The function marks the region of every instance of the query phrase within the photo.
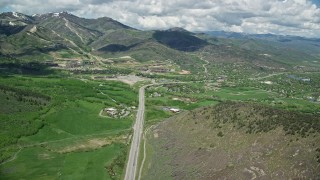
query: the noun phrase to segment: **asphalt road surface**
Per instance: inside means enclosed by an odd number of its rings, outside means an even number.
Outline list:
[[[147,87],[148,86],[144,86],[139,89],[139,105],[138,109],[135,123],[133,127],[134,131],[132,140],[131,145],[128,162],[127,163],[125,178],[123,179],[128,180],[134,180],[136,175],[136,172],[138,164],[138,159],[140,146],[141,136],[142,138],[144,120],[145,100],[145,87]]]
[[[143,132],[144,117],[145,105],[145,88],[149,86],[157,85],[170,84],[182,84],[186,82],[169,82],[167,83],[150,84],[144,86],[139,89],[139,105],[138,109],[135,123],[133,127],[134,132],[133,135],[130,149],[129,156],[127,164],[125,176],[124,180],[135,180],[138,163],[138,158],[139,154],[140,144]]]

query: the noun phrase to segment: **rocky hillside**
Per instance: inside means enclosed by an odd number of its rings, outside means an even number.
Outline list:
[[[147,160],[144,171],[143,179],[148,179],[151,177],[159,177],[159,179],[278,179],[316,179],[320,177],[320,128],[320,116],[313,114],[306,114],[276,109],[262,105],[243,103],[226,102],[212,107],[205,107],[188,112],[182,113],[152,128],[148,136],[148,143],[150,147],[147,152]]]

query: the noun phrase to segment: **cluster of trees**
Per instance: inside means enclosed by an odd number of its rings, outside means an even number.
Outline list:
[[[42,99],[46,101],[50,101],[51,99],[51,97],[50,96],[28,90],[20,89],[21,88],[16,88],[0,84],[0,91],[4,92],[5,94],[10,93],[12,95],[17,97],[19,101],[22,101],[28,99],[30,100],[30,98],[25,98],[28,97],[32,97],[36,99]]]
[[[3,132],[0,135],[1,140],[0,143],[0,147],[5,147],[5,146],[16,142],[17,139],[23,136],[27,136],[35,134],[38,130],[39,128],[43,127],[43,122],[40,120],[29,120],[21,118],[15,118],[15,119],[3,121],[1,123],[2,128]]]
[[[10,145],[15,144],[20,137],[25,136],[29,136],[35,134],[45,124],[38,118],[42,115],[40,113],[32,118],[27,118],[23,117],[30,109],[30,104],[39,107],[42,109],[44,104],[45,106],[50,100],[51,102],[51,97],[37,92],[32,91],[0,84],[0,91],[4,98],[7,98],[9,104],[1,104],[1,106],[5,106],[15,109],[14,111],[10,111],[9,114],[1,114],[0,121],[1,132],[0,133],[0,162],[4,161],[10,157],[14,151],[14,149],[10,148]],[[23,115],[17,114],[14,112],[21,112],[21,107],[23,110]],[[19,105],[17,108],[16,104],[18,100]],[[11,99],[15,99],[14,101]],[[7,110],[4,111],[7,112]]]
[[[295,111],[289,111],[275,108],[264,105],[257,104],[251,103],[235,102],[227,101],[213,107],[205,107],[200,111],[192,111],[192,116],[195,121],[196,125],[200,116],[212,122],[212,127],[218,130],[218,134],[217,135],[221,137],[223,136],[222,126],[226,123],[232,124],[235,128],[240,129],[246,133],[253,134],[270,131],[280,127],[285,131],[286,135],[293,137],[297,136],[303,138],[312,137],[318,136],[320,132],[320,114],[311,114],[303,113]],[[318,147],[316,151],[316,159],[320,164],[320,148]],[[319,146],[315,142],[314,145]],[[300,138],[296,138],[297,141]]]
[[[316,150],[317,154],[316,158],[318,163],[320,163],[320,148],[317,148]]]
[[[190,84],[166,84],[162,86],[166,87],[168,92],[173,92],[190,93],[204,93],[205,91],[205,90],[202,86],[198,86]]]
[[[0,163],[4,161],[9,158],[12,154],[12,152],[10,152],[10,148],[3,149],[6,147],[10,145],[15,144],[20,137],[24,136],[28,136],[36,134],[39,130],[41,128],[45,125],[44,124],[41,120],[29,120],[21,118],[16,118],[12,119],[8,119],[1,121],[0,143]]]
[[[43,63],[37,62],[22,62],[18,60],[10,62],[1,62],[0,65],[0,73],[3,74],[23,74],[40,75],[44,75],[53,74],[54,72],[54,70],[49,68],[49,66]]]
[[[248,87],[255,87],[278,93],[284,97],[302,97],[306,96],[310,94],[319,94],[320,92],[320,74],[318,73],[312,73],[308,74],[295,74],[294,76],[298,77],[302,77],[306,79],[310,79],[310,81],[305,81],[294,78],[291,78],[287,75],[280,75],[257,81],[256,80],[252,81],[239,81],[238,84],[239,86]],[[274,84],[271,85],[262,83],[259,81],[266,81],[266,80],[270,81]]]
[[[138,76],[154,79],[168,79],[180,81],[201,81],[205,80],[205,78],[200,76],[194,75],[175,75],[159,74],[158,74],[140,73],[142,72],[135,74]]]
[[[283,130],[288,134],[293,135],[297,134],[302,137],[306,137],[317,132],[320,133],[320,116],[316,114],[308,114],[299,112],[282,110],[262,105],[245,103],[226,102],[218,105],[213,109],[212,114],[213,120],[215,127],[219,127],[221,123],[233,123],[239,128],[246,128],[246,133],[252,133],[267,132],[274,129],[278,127],[283,127]]]
[[[122,171],[125,167],[126,158],[127,154],[127,147],[123,144],[119,144],[119,145],[121,148],[119,155],[106,167],[105,168],[107,169],[109,176],[110,174],[111,179],[119,179],[121,175],[121,169]]]

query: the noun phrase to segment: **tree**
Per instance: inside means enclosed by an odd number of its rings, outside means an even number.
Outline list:
[[[223,133],[221,131],[217,134],[219,137],[223,137]]]

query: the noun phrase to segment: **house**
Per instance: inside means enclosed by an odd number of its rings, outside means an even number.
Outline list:
[[[310,82],[312,80],[309,78],[302,78],[301,80],[304,82]]]
[[[271,81],[263,81],[265,82],[261,82],[268,85],[272,85],[274,83]]]
[[[227,80],[227,76],[226,75],[222,75],[217,77],[217,82],[223,82]]]
[[[66,66],[69,68],[74,68],[81,67],[81,65],[80,61],[68,61]]]
[[[154,68],[150,68],[150,71],[156,73],[165,73],[169,71],[169,70],[165,68],[155,67]]]
[[[45,60],[44,64],[51,67],[58,67],[59,65],[58,64],[53,62],[54,61],[48,61],[50,60],[46,61]]]
[[[113,108],[105,108],[104,111],[106,111],[108,114],[113,116],[114,115],[117,113],[117,109]]]
[[[105,76],[95,76],[94,79],[97,80],[105,79]]]
[[[180,109],[174,108],[170,108],[169,110],[174,113],[179,113],[180,111]]]
[[[82,63],[82,65],[94,65],[95,63],[89,60],[83,60]]]
[[[114,108],[107,108],[104,110],[109,111],[116,111],[116,109]]]

